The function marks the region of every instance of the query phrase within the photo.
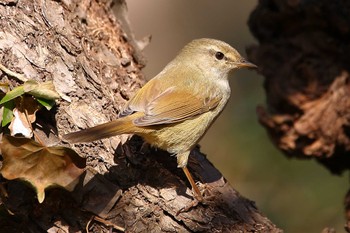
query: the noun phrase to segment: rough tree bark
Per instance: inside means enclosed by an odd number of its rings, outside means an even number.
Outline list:
[[[1,181],[9,196],[1,195],[0,232],[83,232],[87,225],[90,232],[107,232],[110,227],[95,220],[88,224],[91,216],[97,215],[112,223],[126,228],[126,232],[158,232],[162,231],[177,232],[281,232],[278,228],[259,212],[253,202],[241,196],[227,182],[198,149],[194,150],[191,156],[189,167],[195,177],[208,192],[207,196],[213,196],[208,205],[198,205],[187,212],[176,215],[177,211],[192,201],[190,187],[180,169],[176,169],[176,160],[165,152],[152,149],[141,150],[142,140],[134,137],[127,143],[129,147],[120,147],[126,137],[116,137],[98,142],[74,145],[73,149],[87,159],[87,169],[75,191],[71,193],[55,188],[48,190],[43,204],[38,204],[32,189],[17,181]],[[92,0],[79,1],[71,0],[58,1],[48,0],[6,0],[0,2],[0,62],[8,68],[37,81],[52,80],[61,97],[53,111],[42,110],[38,115],[38,121],[32,126],[47,146],[60,142],[59,135],[91,126],[116,118],[121,108],[127,100],[144,82],[140,69],[144,66],[141,55],[126,23],[124,1]],[[5,73],[0,72],[1,82],[8,82],[12,87],[19,84]],[[117,14],[113,14],[112,7],[114,7]]]
[[[350,46],[349,42],[350,34],[350,2],[345,0],[336,1],[318,0],[261,0],[256,8],[250,16],[249,25],[253,34],[261,43],[257,46],[253,46],[248,49],[249,58],[258,65],[265,78],[265,87],[267,98],[267,108],[258,107],[257,111],[260,121],[266,128],[273,142],[288,156],[308,159],[312,158],[317,160],[335,174],[339,174],[350,168],[350,95],[349,56]],[[345,204],[349,227],[350,215],[350,198],[348,194]]]

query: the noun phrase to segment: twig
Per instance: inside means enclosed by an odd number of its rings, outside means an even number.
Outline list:
[[[24,82],[28,81],[28,80],[24,75],[14,72],[10,70],[0,63],[0,70],[1,70],[7,74],[11,76],[16,78],[21,81]]]
[[[124,228],[113,223],[109,221],[103,219],[97,216],[93,216],[88,222],[86,226],[86,232],[90,233],[89,232],[89,230],[88,230],[90,223],[94,220],[103,224],[107,226],[110,226],[119,231],[124,232],[125,232],[125,228]]]

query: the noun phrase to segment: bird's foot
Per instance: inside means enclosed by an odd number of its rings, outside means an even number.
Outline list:
[[[196,207],[200,204],[205,206],[209,205],[209,203],[216,197],[213,195],[207,195],[204,197],[202,193],[202,192],[197,192],[193,189],[192,188],[193,197],[194,199],[192,200],[187,204],[179,210],[177,211],[176,215],[190,211],[192,208]],[[202,189],[204,193],[208,193],[206,189],[206,185],[204,184],[196,183],[197,190]],[[201,187],[200,189],[200,186],[204,186],[205,187]]]

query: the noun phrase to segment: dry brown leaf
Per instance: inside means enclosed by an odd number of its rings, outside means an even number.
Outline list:
[[[1,147],[1,151],[3,158],[3,165],[0,172],[4,178],[11,180],[19,178],[27,181],[35,187],[37,194],[38,200],[41,204],[45,197],[45,189],[50,186],[60,186],[70,191],[72,191],[79,180],[79,176],[85,171],[85,159],[81,157],[73,150],[65,147],[45,147],[30,139],[15,137],[4,135],[2,138]]]
[[[33,135],[33,131],[31,127],[31,125],[28,121],[24,112],[22,112],[16,108],[14,109],[13,110],[13,117],[9,126],[10,131],[12,136],[19,134],[20,134],[27,138],[31,138]]]
[[[16,135],[17,134],[21,134],[27,138],[31,138],[33,134],[31,125],[36,119],[36,113],[40,108],[40,106],[36,100],[31,96],[23,96],[16,101],[16,106],[13,110],[13,114],[14,116],[9,127],[12,136]]]

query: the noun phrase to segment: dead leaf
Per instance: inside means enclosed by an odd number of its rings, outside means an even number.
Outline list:
[[[36,97],[52,100],[59,99],[60,97],[60,95],[58,94],[52,81],[48,81],[40,83],[38,83],[34,81],[28,81],[24,84],[25,90],[28,86],[28,93]]]
[[[13,137],[8,135],[3,135],[1,145],[1,151],[3,158],[3,165],[0,172],[4,178],[11,180],[19,178],[27,181],[35,187],[39,203],[42,203],[45,197],[45,188],[52,186],[60,186],[70,191],[74,189],[79,180],[79,176],[84,172],[86,164],[86,160],[78,155],[74,150],[64,147],[45,147],[30,139],[26,138]]]
[[[33,132],[31,126],[26,118],[26,117],[25,113],[21,112],[17,108],[13,109],[13,113],[14,117],[13,117],[10,125],[9,126],[10,131],[12,136],[19,134],[20,134],[27,138],[31,138],[33,136]]]
[[[31,125],[36,119],[36,113],[40,108],[40,106],[34,98],[30,96],[24,96],[22,97],[17,99],[16,103],[16,107],[13,110],[13,114],[14,116],[9,127],[12,136],[16,135],[17,134],[21,134],[27,138],[31,138],[33,135],[33,131]]]

